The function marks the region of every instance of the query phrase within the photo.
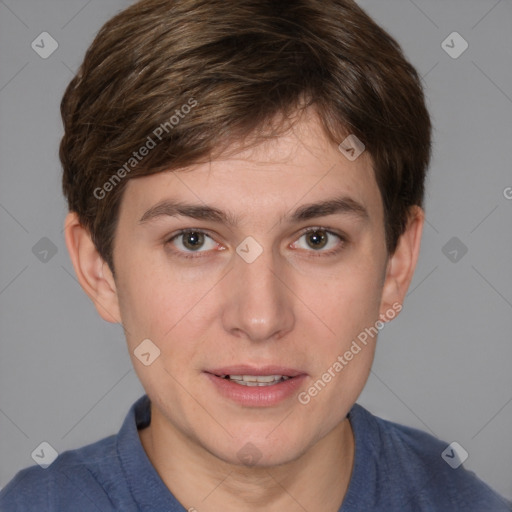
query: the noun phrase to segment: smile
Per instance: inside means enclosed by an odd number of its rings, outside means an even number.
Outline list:
[[[265,375],[261,376],[249,375],[222,375],[221,377],[229,380],[238,384],[246,386],[271,386],[279,383],[289,379],[290,377],[282,375]]]

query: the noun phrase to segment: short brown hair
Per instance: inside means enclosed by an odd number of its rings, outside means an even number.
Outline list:
[[[104,25],[92,43],[77,74],[67,88],[60,106],[65,130],[59,150],[63,169],[63,188],[70,210],[78,214],[81,224],[88,229],[101,257],[113,268],[113,242],[123,190],[128,179],[189,166],[212,156],[215,152],[252,134],[263,134],[277,116],[289,120],[295,111],[313,106],[329,139],[338,145],[350,132],[363,141],[370,156],[384,206],[387,251],[392,254],[406,225],[411,205],[423,205],[424,183],[431,153],[431,125],[420,78],[403,54],[397,42],[379,26],[352,0],[296,0],[289,2],[263,0],[142,0],[121,12]],[[150,149],[143,158],[134,160],[134,152],[145,146]]]

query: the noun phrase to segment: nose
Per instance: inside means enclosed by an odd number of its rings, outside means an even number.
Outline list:
[[[279,260],[279,255],[274,254],[272,250],[266,249],[253,261],[249,262],[236,253],[234,267],[224,282],[226,299],[223,306],[222,319],[224,329],[232,335],[254,341],[277,340],[293,329],[295,322],[294,305],[292,289],[287,280],[286,268]]]

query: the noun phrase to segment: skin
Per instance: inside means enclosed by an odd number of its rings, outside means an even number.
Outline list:
[[[374,355],[375,337],[305,406],[298,401],[296,394],[277,405],[266,407],[242,406],[218,394],[203,370],[238,364],[264,365],[275,364],[296,368],[308,375],[299,391],[305,391],[323,375],[364,329],[371,326],[405,297],[417,261],[424,218],[422,209],[415,207],[393,256],[386,253],[383,206],[367,151],[351,162],[325,136],[314,113],[309,110],[284,135],[248,149],[234,145],[223,157],[182,170],[130,180],[124,192],[114,246],[115,279],[73,212],[68,215],[65,226],[66,243],[79,281],[106,322],[122,322],[135,369],[152,403],[151,425],[139,433],[144,449],[165,484],[185,507],[203,511],[296,511],[311,510],[338,511],[347,490],[354,461],[354,437],[347,415],[367,381]],[[211,205],[240,217],[237,226],[185,217],[160,216],[149,222],[138,222],[144,212],[163,199]],[[367,219],[348,213],[338,213],[290,224],[285,217],[298,206],[340,196],[349,197],[366,208]],[[178,254],[198,254],[185,243],[191,239],[183,236],[165,243],[182,228],[196,228],[207,232],[199,257],[188,259]],[[160,349],[160,356],[147,367],[134,356],[135,348],[147,337]],[[253,263],[246,263],[235,249],[249,235],[261,245],[263,252]],[[328,229],[347,238],[344,242],[329,233],[327,245],[319,248],[303,230],[310,227]],[[257,447],[260,458],[255,465],[244,465],[236,454],[249,442]],[[340,248],[337,254],[323,255],[332,248]]]

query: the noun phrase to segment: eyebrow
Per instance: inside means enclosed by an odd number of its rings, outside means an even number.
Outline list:
[[[139,221],[139,224],[143,224],[160,217],[167,216],[174,217],[179,216],[183,216],[200,220],[206,220],[226,224],[230,226],[236,226],[239,221],[239,217],[226,210],[226,212],[214,207],[205,205],[187,203],[166,199],[149,208],[142,216]],[[290,214],[284,216],[284,219],[291,223],[295,223],[320,217],[336,214],[343,214],[355,217],[364,221],[369,219],[369,215],[367,209],[361,204],[350,197],[342,196],[315,203],[305,204],[297,208]]]

